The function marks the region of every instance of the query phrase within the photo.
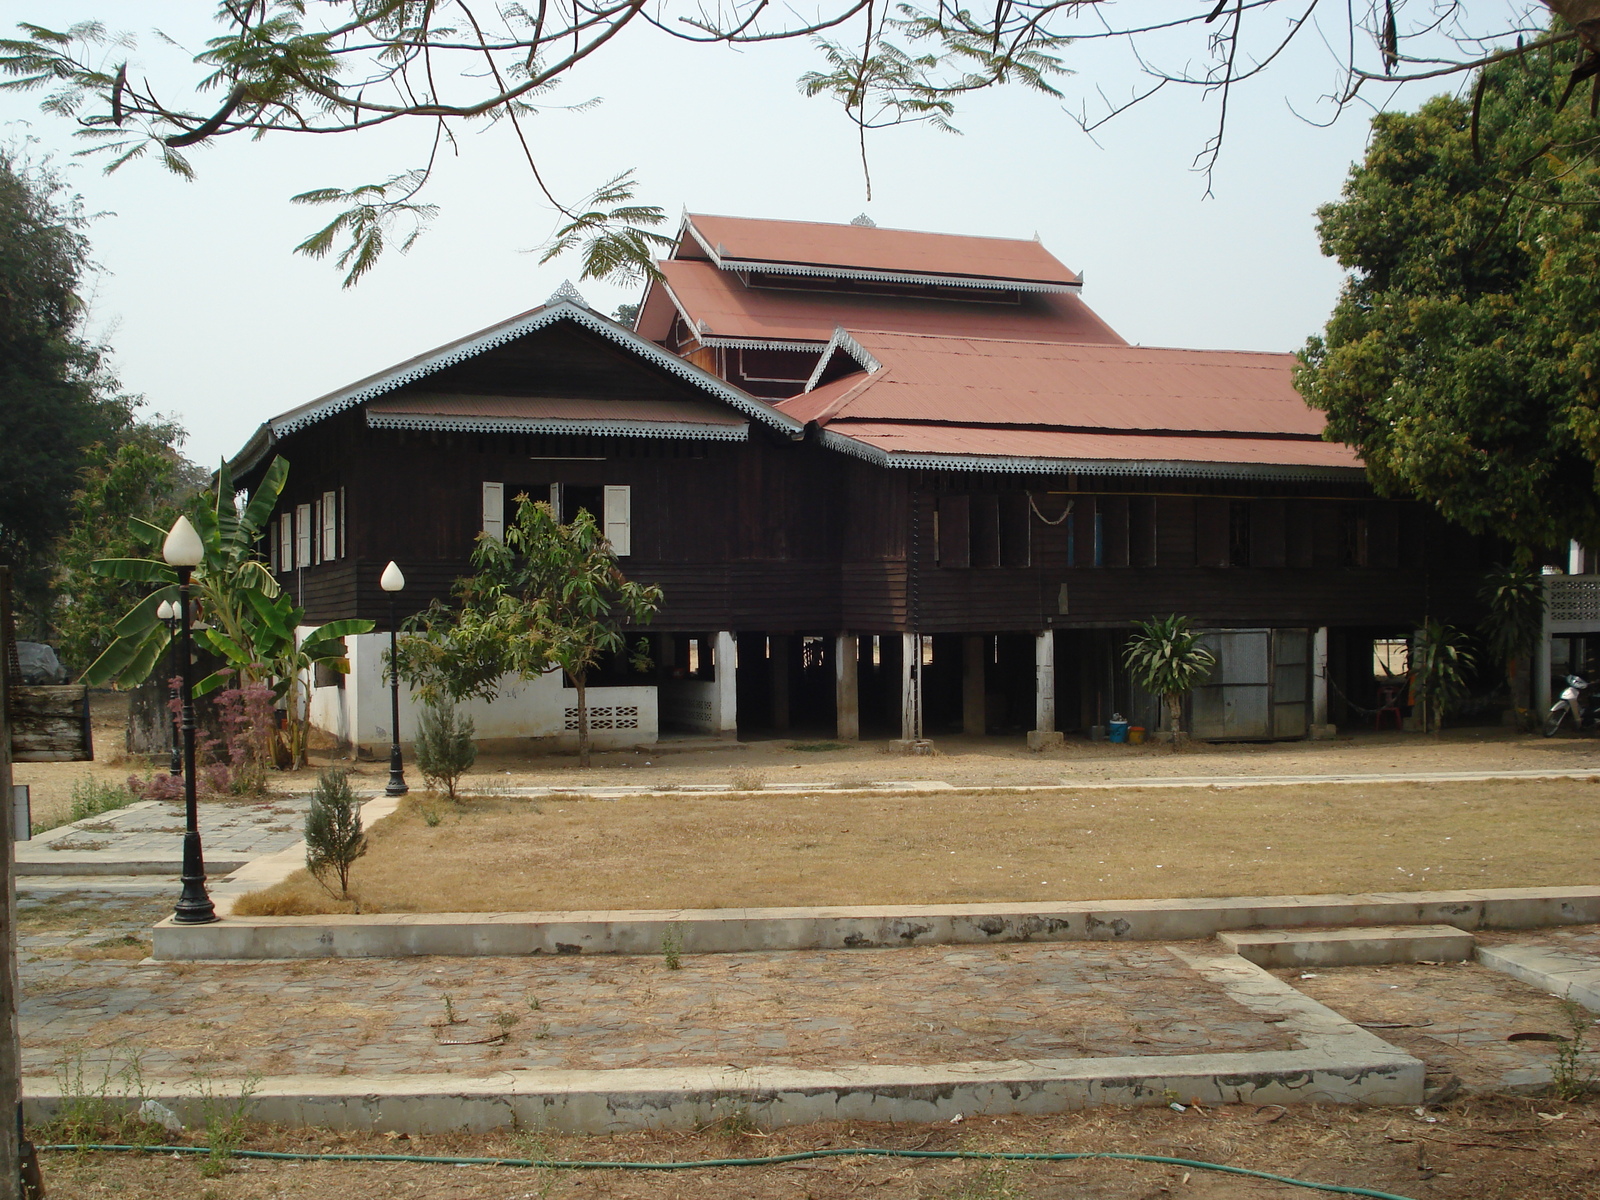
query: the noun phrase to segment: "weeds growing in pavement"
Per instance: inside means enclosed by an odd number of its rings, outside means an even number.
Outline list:
[[[1558,1044],[1555,1062],[1552,1067],[1552,1090],[1560,1100],[1577,1102],[1596,1089],[1600,1064],[1596,1064],[1597,1054],[1588,1047],[1588,1036],[1595,1018],[1585,1007],[1570,999],[1563,999],[1559,1002],[1570,1031],[1570,1038]]]
[[[682,965],[681,960],[683,945],[682,926],[676,923],[669,923],[662,934],[662,952],[665,965],[668,970],[680,970]]]
[[[238,1096],[219,1095],[214,1091],[210,1078],[202,1077],[199,1082],[200,1099],[209,1156],[201,1163],[201,1175],[215,1178],[226,1172],[228,1164],[244,1140],[252,1098],[261,1081],[260,1073],[252,1072],[243,1080]]]
[[[91,775],[84,775],[73,783],[67,823],[83,820],[94,816],[124,808],[136,802],[139,797],[127,786],[97,780]]]
[[[57,1069],[61,1097],[54,1116],[41,1127],[40,1141],[76,1144],[109,1141],[148,1146],[159,1142],[166,1131],[140,1113],[147,1098],[140,1054],[134,1050],[120,1064],[114,1052],[97,1067],[91,1066],[84,1050],[70,1052]]]

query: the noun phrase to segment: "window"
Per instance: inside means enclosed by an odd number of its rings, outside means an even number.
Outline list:
[[[283,512],[278,521],[278,550],[276,558],[276,569],[283,572],[291,571],[294,566],[294,550],[293,517],[290,512]]]
[[[1247,567],[1251,565],[1251,547],[1252,517],[1251,502],[1247,500],[1232,500],[1229,509],[1229,524],[1228,565],[1235,567]]]
[[[294,563],[296,568],[303,568],[312,565],[313,534],[312,505],[308,503],[295,506],[295,531],[296,535]]]
[[[971,495],[943,495],[938,498],[934,519],[935,562],[943,567],[1025,567],[1029,565],[1031,528],[1028,496],[1024,493],[1007,494],[980,493]]]
[[[536,500],[546,496],[560,523],[569,524],[583,511],[589,512],[600,525],[614,552],[618,557],[631,555],[631,486],[558,483],[515,485],[509,489],[513,497],[524,495]],[[482,530],[499,540],[504,538],[507,485],[501,481],[483,483]]]
[[[340,557],[342,548],[339,533],[339,509],[336,492],[328,491],[323,494],[321,505],[321,556],[324,561],[331,561]]]
[[[482,487],[482,532],[498,540],[504,540],[504,484],[500,482],[483,482]]]
[[[1378,639],[1373,642],[1373,672],[1375,677],[1398,676],[1405,674],[1409,665],[1409,642],[1404,639]]]

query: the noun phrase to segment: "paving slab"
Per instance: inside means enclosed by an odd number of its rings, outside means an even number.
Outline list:
[[[1292,967],[1328,967],[1433,961],[1464,961],[1473,957],[1474,936],[1453,926],[1423,925],[1415,926],[1328,929],[1223,931],[1217,938],[1225,946],[1259,966],[1271,968]]]
[[[1561,998],[1570,999],[1594,1012],[1600,1012],[1600,956],[1571,949],[1532,945],[1497,945],[1478,947],[1477,961],[1486,966],[1503,972]]]
[[[185,824],[183,805],[177,802],[145,801],[45,831],[15,845],[14,872],[19,876],[178,875],[182,866],[182,840]],[[302,798],[269,797],[256,801],[204,801],[197,810],[208,873],[215,877],[244,867],[254,860],[299,841],[309,800]]]

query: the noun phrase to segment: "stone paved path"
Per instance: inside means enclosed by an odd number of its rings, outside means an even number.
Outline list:
[[[26,1074],[48,1074],[77,1049],[96,1059],[139,1052],[145,1073],[170,1078],[206,1070],[218,1074],[460,1071],[477,1075],[500,1069],[790,1065],[827,1066],[851,1062],[915,1063],[1291,1049],[1294,1045],[1272,1024],[1238,1005],[1159,945],[1055,945],[694,956],[672,971],[663,957],[322,960],[244,964],[144,963],[142,934],[171,901],[84,891],[34,895],[24,906],[22,1037]]]
[[[184,814],[182,802],[146,801],[46,831],[17,846],[18,871],[24,874],[72,874],[82,870],[156,872],[181,861]],[[208,865],[228,867],[283,849],[301,840],[308,798],[269,797],[258,801],[205,801],[198,806],[199,826]]]

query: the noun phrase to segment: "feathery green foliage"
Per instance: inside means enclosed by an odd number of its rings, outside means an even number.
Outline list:
[[[1188,617],[1175,615],[1137,623],[1134,634],[1124,649],[1124,661],[1139,686],[1165,700],[1175,749],[1182,738],[1181,719],[1183,697],[1209,676],[1217,663],[1214,654],[1201,644],[1201,635],[1191,628]]]
[[[418,730],[414,746],[414,758],[426,782],[433,791],[444,789],[451,800],[455,800],[458,781],[476,761],[475,726],[471,717],[459,714],[449,699],[442,698],[426,703],[420,716]]]
[[[362,828],[360,805],[350,785],[347,771],[329,768],[320,773],[305,821],[306,862],[308,870],[331,894],[332,888],[326,879],[330,872],[338,879],[340,899],[349,899],[349,875],[354,863],[367,852],[367,840]]]

